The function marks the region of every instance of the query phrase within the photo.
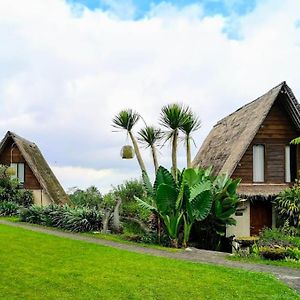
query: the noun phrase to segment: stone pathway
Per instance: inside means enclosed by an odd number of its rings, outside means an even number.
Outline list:
[[[270,273],[284,282],[299,293],[300,293],[300,269],[296,269],[283,267],[259,264],[245,263],[235,261],[227,260],[226,257],[228,254],[221,252],[212,251],[197,249],[192,249],[192,251],[183,251],[173,252],[134,245],[105,240],[81,235],[79,234],[53,230],[46,228],[33,226],[22,223],[15,223],[3,220],[0,220],[0,224],[26,229],[33,231],[71,239],[83,241],[91,243],[103,245],[129,251],[157,256],[177,259],[195,262],[207,263],[212,264],[235,268],[245,269],[250,271]]]

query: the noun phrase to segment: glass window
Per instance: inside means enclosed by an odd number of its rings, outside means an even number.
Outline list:
[[[264,145],[254,145],[253,148],[253,182],[264,182],[264,154],[265,150],[264,149]]]
[[[11,167],[15,169],[15,174],[10,177],[13,178],[18,178],[18,179],[20,183],[24,183],[25,179],[25,164],[23,163],[11,163]]]

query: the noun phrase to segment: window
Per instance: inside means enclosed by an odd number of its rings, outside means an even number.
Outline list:
[[[23,163],[11,163],[11,167],[15,169],[15,174],[11,177],[14,178],[18,178],[19,182],[22,184],[24,183],[25,179],[25,164]]]
[[[291,159],[290,146],[286,146],[285,149],[285,182],[291,182]]]
[[[265,152],[264,145],[254,145],[253,148],[253,182],[264,182],[264,154]]]

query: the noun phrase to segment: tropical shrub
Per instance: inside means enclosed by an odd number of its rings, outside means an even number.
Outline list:
[[[9,201],[0,201],[0,216],[12,216],[17,215],[18,210],[20,206],[17,203]]]
[[[61,206],[55,205],[51,205],[43,207],[34,205],[28,208],[24,208],[20,210],[19,217],[21,221],[26,222],[47,226],[51,226],[60,228],[76,232],[98,231],[101,227],[102,223],[102,215],[99,211],[94,208],[86,208],[84,207],[72,208],[67,205]]]
[[[211,182],[212,204],[210,212],[206,219],[201,221],[196,221],[191,232],[191,242],[194,246],[206,249],[215,250],[231,250],[231,240],[225,236],[226,234],[226,229],[227,225],[236,225],[236,220],[232,217],[236,211],[240,200],[236,192],[236,190],[240,181],[239,179],[234,180],[225,174],[214,176],[211,175],[211,169],[207,169],[206,171]]]
[[[274,203],[277,211],[279,215],[283,220],[284,221],[288,221],[290,226],[300,227],[300,186],[299,182],[296,182],[292,187],[285,190],[280,193],[276,199]]]
[[[151,198],[152,202],[139,199],[138,200],[142,206],[158,214],[163,221],[173,246],[178,247],[178,242],[179,230],[183,222],[183,246],[187,245],[192,227],[196,220],[201,221],[205,219],[210,213],[213,200],[213,196],[212,187],[214,178],[210,176],[210,169],[205,170],[199,169],[187,169],[182,172],[178,172],[177,183],[174,179],[171,173],[163,167],[159,167],[157,172],[155,181],[153,187],[146,173],[143,174],[144,184],[148,194]]]
[[[83,207],[93,208],[94,207],[99,208],[101,205],[102,200],[103,202],[103,198],[99,190],[95,186],[91,186],[85,190],[82,190],[77,188],[73,188],[73,191],[69,194],[69,198],[71,202],[74,206]]]

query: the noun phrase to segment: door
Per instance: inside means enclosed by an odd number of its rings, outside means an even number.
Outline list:
[[[252,201],[250,205],[250,234],[251,236],[255,235],[259,235],[259,232],[265,227],[271,228],[272,226],[272,206],[270,202],[264,201]]]

